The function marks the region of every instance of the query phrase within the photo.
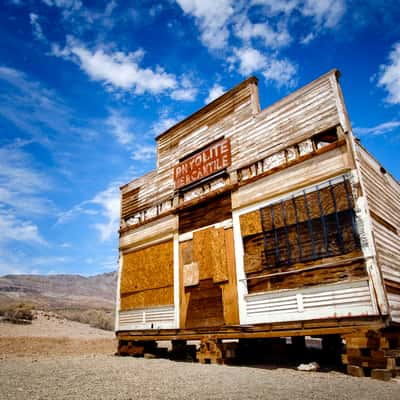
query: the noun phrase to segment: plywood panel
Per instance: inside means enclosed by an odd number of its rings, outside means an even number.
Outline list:
[[[255,211],[251,212],[240,216],[240,223],[241,233],[242,237],[243,237],[251,235],[262,232],[262,229],[260,215],[259,209]]]
[[[164,305],[173,304],[173,242],[172,240],[130,253],[123,255],[123,263],[120,288],[121,300],[125,307]]]
[[[189,327],[212,326],[226,324],[239,324],[235,265],[232,228],[225,230],[221,228],[210,228],[194,232],[193,239],[181,243],[180,248],[181,264],[180,262],[181,274],[180,290],[181,296],[181,313],[180,317],[181,327]],[[197,265],[199,269],[200,280],[198,285],[185,288],[184,265],[189,262]]]
[[[193,233],[193,261],[197,263],[199,267],[200,280],[209,279],[213,279],[213,282],[218,283],[223,282],[228,280],[228,275],[226,257],[226,253],[224,228],[214,229],[216,228],[209,228],[203,230],[197,231]]]
[[[193,259],[199,266],[199,280],[211,279],[213,278],[214,268],[213,269],[214,257],[212,245],[212,241],[214,238],[213,228],[193,232]]]
[[[122,294],[120,304],[120,310],[123,311],[139,308],[173,304],[173,286],[167,286],[169,287],[152,289],[145,291],[141,291],[134,293],[130,293]]]
[[[227,255],[225,237],[225,232],[224,228],[220,228],[216,229],[213,229],[213,236],[211,244],[211,249],[213,256],[213,282],[218,283],[227,282],[228,278]]]

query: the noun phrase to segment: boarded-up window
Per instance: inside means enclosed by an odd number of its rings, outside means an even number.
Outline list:
[[[123,256],[123,265],[120,290],[121,294],[121,310],[128,310],[138,308],[173,304],[173,241],[168,241],[163,243],[157,244],[144,249],[138,250],[127,254]]]
[[[342,182],[328,185],[321,189],[317,186],[315,191],[301,194],[270,205],[254,212],[241,216],[241,227],[245,252],[245,268],[247,272],[256,271],[263,268],[287,266],[295,263],[312,261],[323,258],[346,254],[360,248],[359,238],[355,223],[354,202],[349,183],[344,177]]]

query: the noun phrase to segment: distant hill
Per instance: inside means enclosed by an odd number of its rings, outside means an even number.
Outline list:
[[[7,275],[0,278],[0,303],[2,307],[18,303],[29,303],[35,305],[36,308],[48,310],[79,309],[83,310],[96,309],[103,309],[109,311],[113,311],[115,307],[115,303],[117,284],[117,272],[113,272],[87,277],[76,275]]]

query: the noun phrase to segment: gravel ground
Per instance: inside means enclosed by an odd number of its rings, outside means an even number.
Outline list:
[[[223,366],[177,362],[161,359],[144,359],[128,357],[115,357],[116,343],[113,333],[91,328],[86,325],[49,317],[43,314],[31,325],[22,326],[0,323],[0,399],[26,400],[35,399],[125,399],[234,399],[319,400],[330,399],[395,400],[400,399],[400,378],[393,379],[389,382],[383,382],[367,378],[354,378],[337,372],[319,373],[300,372],[287,368],[268,369],[253,367]]]
[[[363,399],[395,400],[400,398],[400,385],[397,381],[385,382],[377,381],[370,378],[354,378],[338,373],[314,373],[300,372],[288,369],[277,369],[273,370],[256,368],[192,364],[159,359],[140,359],[128,357],[124,358],[106,355],[51,358],[37,358],[29,357],[0,360],[0,399],[7,399],[194,399],[278,399],[283,400]]]

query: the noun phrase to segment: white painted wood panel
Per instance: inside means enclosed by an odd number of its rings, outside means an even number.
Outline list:
[[[243,207],[283,193],[288,192],[294,189],[314,182],[316,183],[344,172],[348,169],[347,164],[346,156],[341,147],[328,152],[286,169],[258,180],[253,183],[245,185],[235,192],[232,193],[232,208],[235,209]]]
[[[117,328],[118,331],[131,330],[156,329],[172,329],[177,328],[177,324],[175,316],[175,310],[173,305],[169,306],[151,307],[119,312],[119,324]]]
[[[391,317],[394,322],[400,322],[400,295],[392,293],[388,293],[388,298],[390,306],[391,312]]]
[[[131,231],[124,234],[120,237],[119,244],[121,249],[129,247],[131,251],[142,243],[148,243],[152,240],[164,240],[171,239],[173,234],[178,228],[178,217],[174,215],[170,215],[147,224],[139,227]]]
[[[375,306],[371,296],[368,280],[358,281],[315,286],[307,288],[250,294],[245,296],[245,304],[246,314],[242,321],[241,319],[241,324],[250,324],[308,320],[315,319],[378,315],[378,311]]]

